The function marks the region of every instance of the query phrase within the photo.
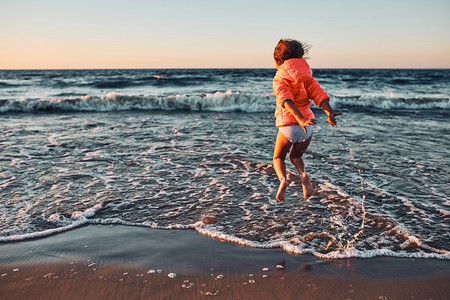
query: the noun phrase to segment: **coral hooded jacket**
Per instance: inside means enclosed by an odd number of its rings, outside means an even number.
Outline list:
[[[321,87],[316,79],[312,77],[312,72],[308,64],[304,59],[298,58],[294,58],[285,61],[278,69],[273,81],[273,88],[276,99],[276,109],[275,113],[276,121],[276,126],[280,127],[298,124],[294,116],[287,111],[282,105],[286,99],[292,100],[301,113],[304,118],[314,118],[314,114],[310,108],[312,99],[319,108],[324,100],[331,99],[328,95]]]

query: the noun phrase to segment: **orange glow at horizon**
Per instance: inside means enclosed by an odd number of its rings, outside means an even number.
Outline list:
[[[273,49],[280,38],[293,38],[313,44],[310,54],[310,64],[312,68],[450,68],[450,19],[447,14],[450,8],[450,2],[442,0],[432,0],[434,5],[417,0],[372,2],[349,0],[344,3],[328,0],[304,3],[282,0],[278,3],[253,0],[243,1],[209,2],[207,6],[205,0],[176,1],[176,5],[170,1],[145,1],[137,0],[125,5],[122,1],[52,0],[28,1],[23,5],[21,1],[3,0],[0,4],[0,69],[74,69],[125,68],[275,68],[272,56]],[[320,23],[316,18],[320,11]]]
[[[131,68],[275,68],[272,56],[272,47],[268,47],[267,51],[256,53],[249,51],[239,53],[230,51],[218,59],[215,51],[198,51],[194,49],[181,55],[162,49],[133,49],[125,47],[98,44],[91,46],[79,45],[75,46],[69,45],[47,45],[43,46],[37,45],[17,44],[13,46],[5,45],[0,50],[0,69],[90,69]],[[450,68],[450,58],[445,48],[424,60],[419,60],[416,53],[399,53],[393,56],[391,51],[379,52],[363,51],[359,53],[340,53],[336,51],[332,54],[320,49],[314,49],[309,57],[310,65],[315,68]]]

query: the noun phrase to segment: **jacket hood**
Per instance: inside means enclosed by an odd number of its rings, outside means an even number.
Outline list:
[[[307,78],[312,76],[312,72],[310,67],[305,59],[299,58],[294,58],[285,61],[278,69],[277,74],[285,79],[292,81],[302,81]]]

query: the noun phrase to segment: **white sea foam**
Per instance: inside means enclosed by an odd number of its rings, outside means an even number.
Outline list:
[[[65,226],[55,228],[46,230],[23,234],[12,235],[8,236],[0,236],[0,242],[5,242],[20,241],[28,239],[31,239],[45,237],[54,234],[67,231],[81,226],[89,222],[88,221],[87,218],[83,220],[77,221]]]
[[[273,168],[270,164],[276,130],[273,124],[274,97],[270,95],[264,98],[264,92],[223,92],[200,95],[202,87],[190,95],[182,92],[172,95],[131,96],[130,89],[116,90],[122,93],[105,91],[105,96],[76,97],[59,101],[42,100],[40,108],[57,111],[86,109],[94,111],[122,109],[179,109],[183,112],[142,112],[128,111],[113,113],[4,114],[0,135],[3,141],[0,180],[0,231],[4,242],[51,234],[86,224],[118,224],[170,230],[196,230],[201,234],[247,247],[278,248],[297,254],[360,256],[392,252],[405,257],[410,254],[427,256],[431,252],[445,257],[448,241],[448,192],[444,182],[448,172],[442,161],[445,157],[445,111],[421,112],[433,126],[433,131],[425,130],[420,122],[412,120],[410,112],[397,114],[386,110],[381,114],[346,106],[338,127],[342,131],[329,127],[323,114],[317,113],[317,125],[313,141],[305,155],[305,163],[312,179],[315,194],[304,201],[298,174],[288,171],[289,186],[285,203],[278,203],[275,198],[278,182]],[[250,111],[246,97],[253,97],[257,105],[270,105],[269,114],[215,113],[186,113],[210,108],[224,111],[236,104]],[[364,233],[357,235],[364,219],[363,198],[366,210]],[[357,170],[356,163],[364,169],[363,180]],[[415,142],[410,144],[409,133]],[[361,179],[365,190],[361,191]]]
[[[342,106],[364,107],[384,109],[450,109],[450,99],[445,97],[431,97],[423,98],[419,97],[411,98],[396,97],[395,95],[383,96],[374,95],[374,96],[367,95],[361,96],[336,96],[332,97],[333,104],[337,107]]]
[[[442,254],[438,253],[430,253],[420,252],[412,253],[396,251],[391,250],[387,249],[365,250],[360,250],[353,248],[349,249],[341,249],[330,252],[325,254],[319,253],[313,253],[316,257],[324,259],[335,259],[358,258],[370,258],[384,256],[390,257],[407,258],[415,258],[438,259],[442,259],[446,260],[450,259],[450,253],[446,253]]]
[[[411,258],[419,258],[450,259],[450,251],[443,251],[429,247],[424,247],[428,250],[433,251],[430,253],[422,251],[413,253],[404,251],[394,251],[389,249],[359,250],[355,248],[343,249],[338,249],[327,253],[323,253],[311,248],[303,248],[303,245],[293,244],[285,240],[281,240],[274,242],[261,243],[247,240],[223,233],[211,226],[200,223],[195,225],[195,229],[201,234],[209,237],[241,246],[246,247],[269,249],[276,248],[280,248],[287,253],[296,255],[307,254],[311,254],[319,258],[326,259],[362,258],[369,258],[383,256]],[[411,237],[412,242],[419,243],[417,239]]]
[[[238,111],[247,112],[273,112],[275,108],[274,95],[265,93],[258,94],[235,92],[228,90],[224,92],[207,93],[194,95],[183,94],[169,95],[128,95],[117,92],[110,92],[100,97],[89,95],[79,97],[6,100],[0,104],[0,113],[13,112],[58,111],[110,111],[133,110],[174,110],[230,112]],[[450,98],[414,98],[408,99],[376,96],[352,97],[332,97],[333,105],[337,107],[343,106],[368,107],[387,109],[450,109]]]
[[[207,225],[200,221],[194,224],[183,225],[179,224],[173,224],[166,226],[160,226],[153,222],[147,221],[143,223],[138,223],[128,222],[117,218],[113,218],[105,220],[99,219],[90,219],[84,218],[92,215],[94,208],[88,210],[77,220],[68,225],[56,228],[28,234],[7,236],[0,237],[0,242],[5,242],[18,241],[28,239],[39,238],[73,229],[86,224],[117,224],[129,226],[149,227],[153,229],[176,230],[189,230],[194,229],[199,233],[205,236],[244,247],[268,249],[280,248],[287,253],[296,255],[307,254],[311,254],[319,258],[326,259],[369,258],[383,256],[413,258],[442,259],[450,259],[450,251],[436,249],[423,245],[416,237],[410,236],[404,245],[404,249],[408,247],[409,243],[413,243],[422,247],[429,252],[420,251],[411,253],[406,251],[396,251],[389,249],[360,250],[354,247],[347,249],[338,249],[325,253],[312,248],[305,247],[305,244],[299,240],[292,239],[289,241],[282,238],[269,242],[257,242],[238,237],[222,232],[213,225]]]
[[[58,213],[51,214],[48,218],[49,222],[61,225],[55,228],[30,233],[20,234],[15,234],[7,236],[0,236],[0,242],[6,242],[17,241],[36,238],[48,236],[53,234],[62,232],[70,230],[92,222],[88,218],[94,215],[96,211],[100,210],[103,206],[99,204],[93,207],[89,208],[82,212],[78,211],[74,212],[71,219],[66,218]]]

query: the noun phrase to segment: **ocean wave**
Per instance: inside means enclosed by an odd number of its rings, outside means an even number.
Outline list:
[[[8,88],[20,86],[18,84],[14,84],[1,81],[0,82],[0,88]]]
[[[273,94],[258,94],[234,92],[229,90],[225,92],[207,93],[196,95],[179,94],[175,95],[145,95],[135,96],[112,92],[100,97],[88,95],[82,96],[68,96],[68,94],[58,94],[59,97],[44,99],[32,99],[0,100],[0,113],[19,112],[33,113],[38,112],[99,112],[133,110],[167,110],[229,112],[273,112],[275,108],[275,99]],[[450,98],[412,98],[364,96],[359,95],[353,96],[336,96],[332,95],[331,100],[334,108],[369,108],[389,110],[404,109],[426,110],[450,108]]]
[[[45,77],[39,84],[50,88],[66,88],[70,87],[75,88],[104,89],[118,89],[138,87],[145,87],[149,88],[156,87],[178,87],[195,86],[206,83],[214,82],[214,78],[210,76],[197,74],[193,75],[185,74],[169,75],[153,73],[140,75],[132,74],[128,74],[128,76],[107,75],[104,77],[89,77],[80,79],[69,76],[69,74],[51,74]]]
[[[93,216],[96,212],[102,209],[102,205],[98,204],[94,206],[83,211],[77,211],[73,212],[70,219],[57,213],[51,215],[48,219],[51,222],[57,224],[57,227],[40,231],[28,233],[20,234],[16,234],[5,236],[0,236],[0,242],[12,242],[25,240],[30,239],[40,238],[63,232],[77,228],[90,222],[88,218]]]
[[[200,234],[214,239],[244,247],[264,249],[274,249],[278,248],[290,254],[297,255],[311,254],[321,259],[339,259],[358,258],[389,257],[408,258],[437,259],[446,260],[450,259],[450,252],[445,250],[435,249],[431,247],[424,247],[424,250],[431,251],[408,252],[403,250],[397,251],[389,249],[383,249],[361,250],[354,247],[346,249],[338,249],[325,253],[312,248],[304,248],[302,244],[292,243],[292,241],[281,239],[268,242],[263,242],[253,241],[222,232],[210,224],[206,224],[201,221],[191,224],[184,225],[180,224],[174,224],[162,226],[155,222],[148,221],[141,223],[136,223],[123,220],[119,218],[101,219],[87,219],[94,214],[95,209],[91,209],[86,214],[82,213],[74,219],[72,223],[59,227],[31,233],[6,236],[0,236],[0,242],[4,243],[21,241],[30,239],[43,238],[55,234],[75,229],[85,225],[119,225],[141,227],[164,230],[195,230]]]
[[[113,79],[109,80],[101,80],[90,83],[84,84],[77,84],[82,87],[89,86],[100,89],[114,89],[131,87],[144,85],[144,83],[142,82],[137,82],[125,79]]]
[[[206,111],[229,112],[235,111],[248,112],[272,112],[275,108],[274,99],[271,94],[252,94],[228,91],[226,92],[207,93],[198,95],[189,95],[183,94],[163,96],[155,95],[132,96],[119,93],[110,93],[101,97],[97,97],[88,95],[79,97],[65,97],[45,99],[0,100],[0,113],[17,112],[64,112],[68,111],[93,112],[97,112],[131,110],[172,110],[195,111]]]
[[[337,95],[332,97],[333,104],[337,107],[361,107],[381,109],[416,109],[420,110],[437,109],[450,109],[450,98],[440,97],[420,97],[408,98],[398,97],[391,95],[390,97],[378,96],[365,96],[359,95],[341,96]]]

